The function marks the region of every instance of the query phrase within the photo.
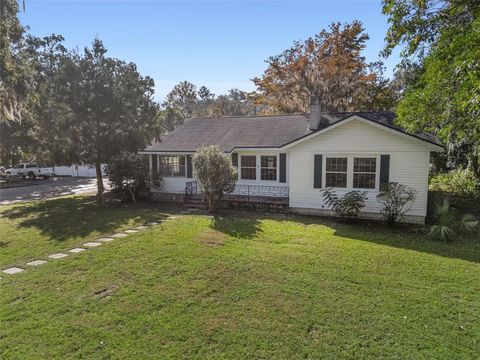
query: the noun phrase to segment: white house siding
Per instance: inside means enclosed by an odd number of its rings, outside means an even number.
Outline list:
[[[416,198],[404,220],[414,222],[423,222],[426,213],[428,182],[429,159],[432,148],[429,144],[413,138],[399,135],[359,120],[353,120],[295,145],[289,148],[288,160],[290,168],[290,197],[289,202],[291,207],[300,212],[312,213],[314,209],[327,210],[319,189],[313,188],[314,176],[314,154],[323,154],[323,163],[325,167],[325,156],[332,155],[369,155],[379,156],[383,154],[390,154],[390,165],[389,180],[394,181],[414,188],[417,192]],[[377,217],[380,211],[378,202],[376,200],[378,190],[368,190],[366,206],[362,211],[365,217]],[[352,190],[352,188],[337,190],[339,195]],[[377,161],[377,188],[379,179],[379,161]],[[349,159],[349,166],[353,166],[351,161]],[[321,175],[325,176],[324,169]],[[321,184],[325,185],[324,179]]]
[[[233,193],[234,194],[246,195],[247,190],[250,196],[269,196],[288,197],[288,153],[287,156],[287,166],[286,170],[287,178],[287,183],[283,183],[279,182],[280,169],[279,162],[279,156],[280,152],[277,150],[250,149],[248,150],[238,151],[238,161],[239,171],[237,183],[238,187]],[[163,186],[155,191],[170,193],[183,193],[187,182],[195,180],[195,174],[193,174],[193,178],[181,177],[163,177]],[[277,181],[271,181],[261,180],[261,170],[260,157],[263,155],[272,155],[277,156]],[[257,158],[256,180],[242,180],[240,175],[241,169],[241,155],[255,155]],[[152,157],[150,154],[150,168],[152,168]],[[200,193],[200,186],[198,186],[198,190]],[[173,154],[164,154],[168,156]]]

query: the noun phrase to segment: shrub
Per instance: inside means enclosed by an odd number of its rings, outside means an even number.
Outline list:
[[[459,169],[434,176],[430,181],[430,189],[433,190],[448,192],[467,197],[480,197],[480,182],[471,171]]]
[[[347,193],[342,197],[340,197],[330,188],[320,190],[325,201],[328,206],[333,209],[336,214],[341,217],[350,218],[356,218],[358,215],[361,209],[365,207],[366,196],[366,192],[356,191],[351,191]]]
[[[119,193],[125,197],[130,198],[135,204],[140,194],[149,192],[151,187],[159,182],[159,179],[153,178],[150,175],[149,166],[142,155],[127,152],[123,152],[112,158],[110,162],[107,166],[107,175],[113,191]]]
[[[470,234],[474,231],[478,224],[478,222],[473,215],[469,214],[460,215],[458,211],[451,206],[448,199],[444,199],[443,202],[437,203],[434,214],[435,224],[430,229],[429,236],[435,239],[445,241],[451,241],[458,237]]]
[[[209,211],[214,212],[216,201],[220,199],[225,193],[229,193],[233,191],[235,187],[235,183],[237,179],[237,169],[232,165],[231,158],[220,150],[217,146],[206,146],[199,149],[193,158],[193,166],[196,173],[196,177],[200,184],[203,193],[207,201]]]
[[[384,187],[380,191],[377,196],[377,200],[381,206],[381,212],[385,220],[389,226],[392,226],[396,221],[401,219],[404,214],[410,209],[406,204],[413,202],[416,196],[416,190],[413,189],[405,185],[400,184],[396,182],[390,182]]]

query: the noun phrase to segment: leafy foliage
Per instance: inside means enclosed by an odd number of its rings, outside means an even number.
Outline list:
[[[237,169],[232,165],[231,158],[220,150],[217,146],[206,146],[199,148],[193,158],[193,165],[195,172],[203,193],[207,200],[209,211],[212,212],[215,210],[215,203],[226,193],[232,192],[235,187],[235,183],[237,179]]]
[[[387,33],[385,46],[383,52],[383,56],[388,56],[396,46],[406,44],[402,52],[402,56],[406,58],[416,54],[422,56],[428,49],[429,45],[435,42],[445,28],[453,27],[460,29],[468,25],[472,18],[477,13],[480,8],[480,3],[476,0],[424,0],[420,1],[408,0],[383,0],[382,13],[387,15],[390,26]]]
[[[255,106],[247,93],[238,89],[233,89],[229,90],[228,94],[216,97],[207,87],[203,86],[198,89],[195,85],[187,81],[183,81],[176,85],[168,95],[162,106],[163,108],[159,115],[160,123],[164,130],[171,131],[178,126],[182,125],[185,119],[193,117],[216,117],[230,115],[251,115],[255,113]]]
[[[129,198],[136,204],[139,195],[147,193],[150,191],[151,187],[157,184],[159,180],[150,176],[149,165],[144,156],[133,153],[125,152],[121,152],[121,153],[113,157],[107,166],[107,175],[113,191]]]
[[[450,172],[438,174],[430,180],[430,189],[433,190],[448,192],[461,196],[468,197],[476,197],[480,198],[480,180],[477,179],[471,171],[461,169],[450,171]]]
[[[347,193],[341,197],[338,196],[334,190],[330,188],[326,188],[319,191],[321,192],[326,204],[333,209],[336,214],[341,217],[350,218],[356,218],[360,212],[365,206],[365,202],[367,198],[367,191],[351,191]]]
[[[349,24],[332,23],[328,30],[323,30],[313,37],[302,42],[298,41],[294,42],[293,46],[279,55],[270,57],[267,61],[268,67],[262,76],[252,79],[258,90],[256,102],[267,107],[267,111],[274,112],[278,111],[287,113],[302,112],[307,112],[309,108],[310,97],[314,95],[320,97],[323,111],[344,111],[375,110],[392,108],[394,100],[393,89],[388,86],[389,82],[382,77],[382,66],[381,62],[367,63],[361,52],[365,49],[366,43],[369,38],[360,22],[356,21]]]
[[[445,242],[454,240],[455,238],[470,234],[476,229],[478,222],[473,215],[469,214],[460,215],[456,209],[451,206],[448,199],[444,199],[443,202],[437,203],[434,214],[435,224],[430,229],[429,236],[437,240],[441,240]]]
[[[377,200],[381,205],[381,212],[388,225],[393,225],[396,221],[400,220],[409,209],[406,204],[413,202],[416,196],[416,190],[412,189],[405,185],[400,184],[396,182],[389,182],[377,195]]]

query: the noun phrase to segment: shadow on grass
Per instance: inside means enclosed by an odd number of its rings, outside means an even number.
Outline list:
[[[215,230],[236,238],[243,239],[247,239],[252,238],[257,235],[261,231],[260,226],[260,220],[255,217],[249,217],[215,216],[211,223],[210,227]]]
[[[94,232],[105,233],[113,231],[130,222],[143,223],[161,219],[167,215],[162,214],[157,205],[153,203],[125,204],[110,204],[98,205],[93,196],[79,196],[77,197],[66,197],[48,200],[14,205],[9,209],[2,212],[2,217],[13,220],[19,220],[17,227],[28,227],[37,229],[44,235],[61,242],[71,237],[84,237]]]
[[[229,235],[244,238],[251,238],[261,231],[260,224],[261,219],[268,219],[282,222],[286,221],[293,222],[303,225],[322,225],[333,229],[335,236],[368,242],[391,247],[426,253],[449,258],[465,260],[471,262],[480,263],[480,236],[476,239],[460,240],[449,243],[434,241],[428,238],[422,227],[405,225],[394,228],[386,228],[382,222],[369,222],[361,221],[357,223],[344,223],[332,218],[324,218],[286,214],[258,214],[231,211],[223,219],[215,218],[212,227]]]

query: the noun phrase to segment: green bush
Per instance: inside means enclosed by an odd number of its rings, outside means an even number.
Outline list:
[[[142,155],[127,152],[123,152],[112,158],[110,162],[107,166],[107,175],[111,185],[112,191],[121,195],[122,197],[131,199],[135,203],[141,194],[147,194],[152,186],[158,183],[159,179],[151,177],[149,169],[149,165]]]
[[[449,192],[460,196],[471,197],[480,197],[480,181],[475,177],[471,171],[460,169],[436,175],[430,181],[430,190]]]
[[[448,199],[444,199],[443,202],[437,203],[434,214],[435,224],[430,229],[429,236],[437,240],[441,240],[445,242],[454,240],[456,238],[468,235],[474,232],[478,224],[478,222],[474,216],[470,214],[461,215],[455,208],[451,206]]]
[[[351,191],[347,193],[342,197],[340,197],[336,194],[334,190],[330,188],[326,188],[321,190],[320,191],[327,205],[332,208],[339,217],[350,218],[356,218],[358,215],[361,209],[365,207],[365,202],[367,198],[365,191]]]
[[[396,221],[400,220],[405,213],[411,208],[407,205],[415,200],[416,196],[416,190],[405,185],[400,184],[396,182],[389,182],[386,186],[382,187],[376,198],[380,205],[381,212],[387,224],[390,226],[394,225]]]

